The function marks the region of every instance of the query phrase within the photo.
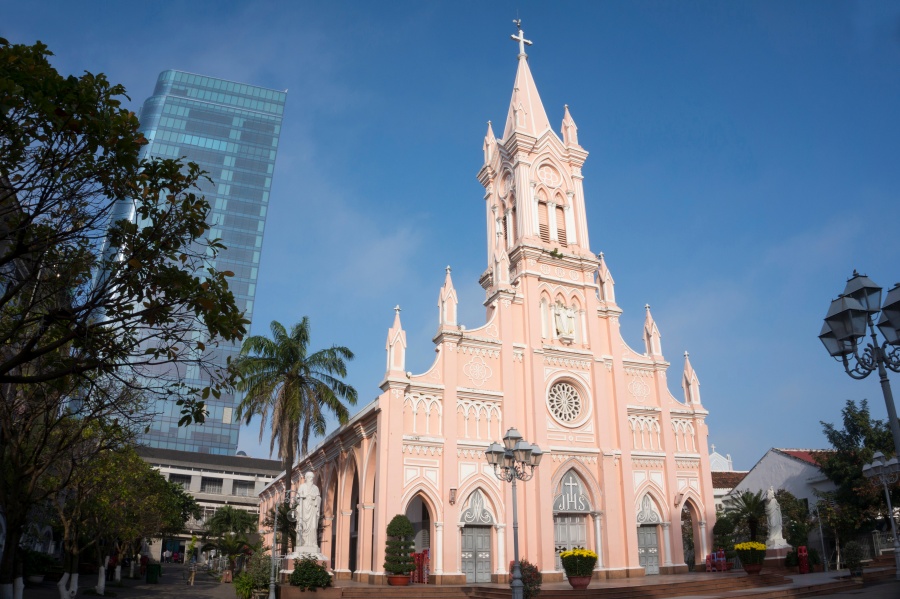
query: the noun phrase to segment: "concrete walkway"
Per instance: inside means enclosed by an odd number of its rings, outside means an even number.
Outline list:
[[[132,580],[125,578],[119,583],[107,583],[105,597],[114,597],[114,599],[236,599],[233,585],[220,583],[217,578],[202,570],[197,572],[194,586],[186,585],[188,567],[183,564],[162,564],[162,575],[158,584],[147,584],[144,579]],[[39,585],[26,585],[22,599],[59,599],[59,594],[55,582],[45,582]],[[83,592],[95,588],[97,581],[97,574],[79,576],[79,588],[78,597],[91,597]]]
[[[187,566],[180,564],[163,564],[163,574],[158,584],[148,584],[143,579],[137,580],[123,579],[120,586],[107,586],[107,597],[118,599],[236,599],[233,585],[218,582],[217,578],[204,571],[197,571],[194,586],[186,586]],[[820,597],[831,599],[900,599],[900,581],[889,580],[865,585]],[[641,579],[628,579],[612,581],[592,582],[591,588],[611,586],[620,587],[637,587],[649,584],[666,584],[672,587],[671,597],[688,597],[678,593],[678,582],[684,582],[686,576],[698,576],[694,574],[689,575],[649,577]],[[791,576],[789,584],[734,591],[720,595],[725,599],[731,594],[745,595],[749,592],[760,592],[827,583],[844,573],[820,573]],[[46,582],[39,585],[27,585],[24,594],[24,599],[58,599],[59,595],[55,583]],[[78,597],[86,596],[84,591],[96,585],[96,575],[80,576]],[[544,589],[570,589],[567,582],[545,584]],[[367,585],[343,581],[338,586],[358,587]],[[428,597],[428,587],[423,587],[422,597]],[[697,599],[710,599],[710,595],[702,595]],[[503,587],[507,585],[484,585]]]

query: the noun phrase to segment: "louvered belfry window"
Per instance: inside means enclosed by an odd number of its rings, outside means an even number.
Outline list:
[[[567,243],[565,221],[565,216],[563,208],[558,205],[555,210],[556,212],[556,220],[558,239],[561,246],[567,247]]]
[[[541,240],[546,243],[550,242],[548,207],[546,202],[539,202],[538,206],[539,228],[539,232]]]

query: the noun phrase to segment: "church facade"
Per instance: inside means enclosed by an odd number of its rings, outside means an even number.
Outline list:
[[[520,30],[517,75],[502,137],[497,140],[490,125],[483,143],[484,163],[477,176],[484,187],[487,268],[479,280],[486,293],[486,321],[481,327],[468,329],[457,321],[457,299],[449,267],[439,295],[435,362],[424,374],[406,372],[407,343],[398,308],[386,341],[386,372],[380,396],[308,454],[288,473],[296,489],[305,472],[313,472],[323,500],[318,545],[338,578],[382,583],[386,525],[396,513],[408,514],[416,530],[416,552],[428,550],[431,583],[505,582],[513,555],[512,486],[497,479],[483,452],[512,426],[546,453],[532,480],[518,483],[519,555],[538,565],[547,581],[564,579],[557,555],[564,549],[583,546],[599,553],[595,575],[604,579],[686,571],[709,551],[715,513],[704,410],[697,377],[686,354],[680,379],[683,396],[677,399],[669,390],[659,331],[647,306],[643,352],[630,348],[621,337],[613,280],[604,257],[590,252],[582,169],[588,153],[579,143],[576,125],[566,106],[559,135],[551,128],[530,70]],[[261,514],[282,498],[283,477],[262,492]],[[693,540],[687,551],[682,536],[683,521]]]

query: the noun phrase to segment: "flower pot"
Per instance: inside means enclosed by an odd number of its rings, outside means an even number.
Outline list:
[[[581,590],[588,588],[592,577],[591,575],[586,575],[582,576],[567,576],[568,581],[572,588]]]
[[[743,568],[748,575],[759,575],[762,568],[762,564],[743,564]]]
[[[410,578],[409,575],[397,575],[389,574],[387,576],[388,584],[391,586],[405,586],[409,585]]]

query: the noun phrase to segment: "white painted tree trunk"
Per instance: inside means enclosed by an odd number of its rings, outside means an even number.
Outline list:
[[[18,577],[14,579],[13,588],[13,599],[23,599],[24,581],[23,577]]]
[[[0,599],[13,599],[13,584],[4,584],[0,585]]]
[[[132,579],[136,578],[135,577],[136,560],[132,558],[130,565],[130,572],[129,577]]]
[[[106,571],[106,566],[100,566],[98,570],[98,575],[97,584],[95,588],[96,593],[101,596],[105,594]]]
[[[115,570],[114,577],[114,581],[118,583],[121,582],[121,575],[122,571],[121,564],[117,563]]]
[[[78,579],[79,575],[77,572],[73,574],[66,572],[63,575],[57,585],[60,596],[60,599],[74,599],[77,593],[78,587]]]

